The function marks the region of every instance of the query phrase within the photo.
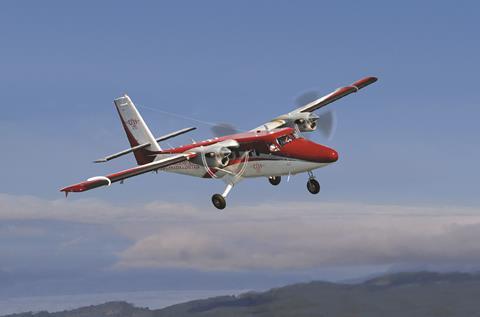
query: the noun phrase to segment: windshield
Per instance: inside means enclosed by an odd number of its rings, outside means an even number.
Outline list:
[[[284,145],[289,143],[295,139],[296,139],[296,137],[293,133],[291,134],[290,134],[277,138],[277,142],[280,146],[284,146]]]

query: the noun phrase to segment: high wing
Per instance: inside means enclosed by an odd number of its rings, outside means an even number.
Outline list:
[[[301,117],[303,113],[310,113],[323,107],[335,101],[359,90],[377,81],[377,77],[366,77],[355,82],[349,86],[342,87],[337,89],[329,94],[315,100],[309,103],[286,114],[280,116],[252,130],[253,131],[258,131],[269,130],[286,126],[288,126],[291,119],[295,119]]]
[[[174,155],[142,165],[141,165],[115,173],[104,176],[98,176],[90,178],[85,181],[63,188],[59,191],[65,192],[66,196],[70,192],[81,192],[103,186],[108,186],[115,182],[121,181],[125,179],[159,169],[191,159],[198,155],[195,153],[182,153]]]

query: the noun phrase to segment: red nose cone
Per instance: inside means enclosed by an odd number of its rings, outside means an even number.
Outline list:
[[[281,154],[285,156],[304,160],[313,162],[324,163],[332,163],[338,161],[338,153],[334,150],[330,148],[323,145],[317,144],[311,141],[301,138],[303,139],[297,139],[283,146],[281,150]]]
[[[316,161],[322,163],[332,163],[337,161],[338,159],[338,153],[334,150],[328,147],[321,145],[317,144],[319,145],[316,145],[316,152],[315,150],[316,157]]]
[[[330,162],[336,162],[338,159],[338,154],[335,150],[331,149],[331,151],[329,155]]]

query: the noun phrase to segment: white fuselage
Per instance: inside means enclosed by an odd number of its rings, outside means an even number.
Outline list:
[[[210,169],[210,173],[204,165],[194,163],[187,161],[172,165],[162,169],[164,171],[198,177],[209,178],[220,178],[226,175],[237,175],[244,178],[277,176],[295,174],[309,171],[326,166],[331,163],[319,163],[270,155],[260,154],[259,156],[255,155],[249,158],[249,160],[229,165],[222,169]],[[213,171],[214,176],[210,177]]]

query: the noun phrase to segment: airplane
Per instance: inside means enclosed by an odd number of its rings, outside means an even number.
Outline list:
[[[123,183],[126,179],[149,172],[163,171],[210,179],[219,179],[225,182],[226,188],[222,194],[214,194],[211,199],[214,206],[222,211],[226,206],[226,198],[234,186],[242,179],[256,177],[266,177],[272,185],[279,185],[282,177],[306,172],[308,174],[307,189],[311,194],[319,194],[320,186],[312,171],[336,162],[339,154],[333,149],[305,138],[302,133],[316,131],[319,117],[314,111],[376,82],[377,77],[365,77],[348,86],[337,89],[329,94],[308,103],[288,113],[279,116],[268,122],[249,131],[216,137],[199,142],[194,141],[190,144],[163,150],[158,143],[196,129],[195,127],[186,128],[155,138],[129,96],[125,94],[113,101],[130,144],[130,148],[94,161],[98,163],[106,162],[130,153],[136,158],[137,166],[111,174],[89,178],[85,181],[59,189],[67,195],[71,192],[81,192],[104,186],[117,182]]]

